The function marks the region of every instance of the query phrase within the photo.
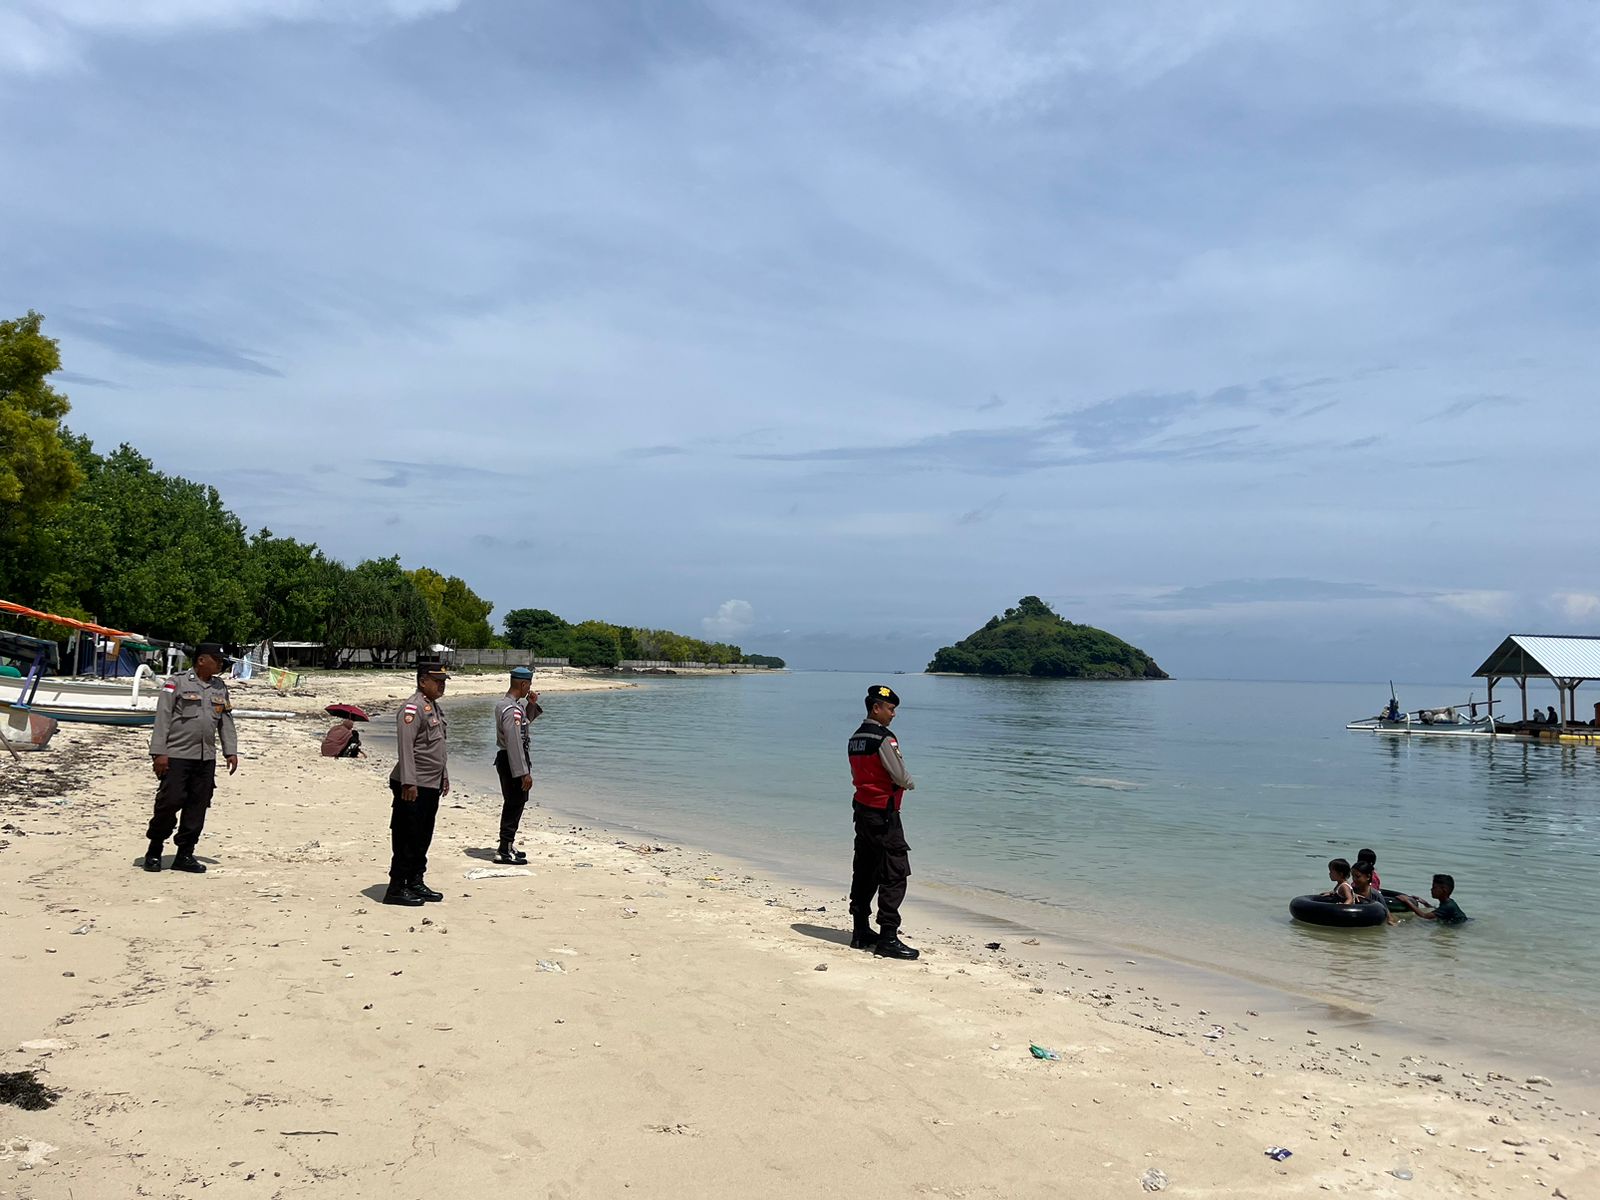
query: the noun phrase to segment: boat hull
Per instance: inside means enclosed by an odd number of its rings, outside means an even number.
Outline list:
[[[1381,718],[1371,718],[1348,723],[1345,729],[1397,736],[1437,736],[1450,737],[1473,736],[1492,736],[1496,732],[1493,723],[1487,719],[1476,722],[1463,722],[1427,724],[1416,721],[1391,721]]]
[[[140,675],[124,680],[107,680],[46,676],[40,679],[29,694],[26,677],[0,677],[0,711],[33,714],[65,722],[123,726],[145,726],[153,724],[159,690],[151,673],[143,670]]]

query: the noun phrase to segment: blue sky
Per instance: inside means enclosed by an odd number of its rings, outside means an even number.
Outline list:
[[[39,309],[62,344],[74,427],[107,447],[128,439],[166,469],[215,481],[245,522],[314,541],[347,560],[386,553],[462,576],[498,604],[717,634],[813,667],[913,668],[1025,592],[1137,642],[1175,674],[1268,678],[1462,679],[1505,632],[1600,632],[1596,382],[1600,372],[1600,10],[1588,3],[815,3],[480,0],[8,0],[0,8],[0,312]]]

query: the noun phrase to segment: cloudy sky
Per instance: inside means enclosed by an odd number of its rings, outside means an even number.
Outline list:
[[[913,668],[1025,592],[1139,643],[1176,675],[1259,678],[1460,680],[1505,632],[1599,632],[1600,9],[1589,3],[1006,2],[798,0],[0,0],[0,313],[39,309],[62,344],[74,428],[106,447],[130,440],[166,470],[214,480],[246,523],[312,540],[346,560],[389,553],[463,577],[498,604],[718,634],[812,667]]]

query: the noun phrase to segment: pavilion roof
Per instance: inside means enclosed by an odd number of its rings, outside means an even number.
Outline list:
[[[1600,636],[1558,635],[1512,635],[1507,637],[1474,673],[1475,677],[1515,678],[1520,677],[1576,680],[1600,680]]]

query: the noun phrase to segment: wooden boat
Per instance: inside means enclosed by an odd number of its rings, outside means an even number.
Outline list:
[[[1491,736],[1496,733],[1496,720],[1492,714],[1492,705],[1469,700],[1463,705],[1449,705],[1436,708],[1405,711],[1400,709],[1391,683],[1391,702],[1383,713],[1346,723],[1346,730],[1403,736]]]
[[[147,726],[153,724],[159,689],[155,673],[147,666],[141,666],[134,676],[116,679],[50,675],[46,669],[56,662],[56,643],[9,632],[0,632],[0,654],[30,664],[26,673],[18,676],[0,676],[0,714],[6,718],[9,729],[18,727],[14,718],[35,715],[65,722],[123,726]]]
[[[1496,722],[1490,715],[1483,715],[1475,719],[1464,715],[1453,709],[1439,710],[1420,710],[1416,713],[1405,713],[1397,720],[1381,715],[1352,721],[1345,726],[1347,730],[1406,736],[1487,736],[1496,733]],[[1430,714],[1427,720],[1423,719],[1422,712]]]

